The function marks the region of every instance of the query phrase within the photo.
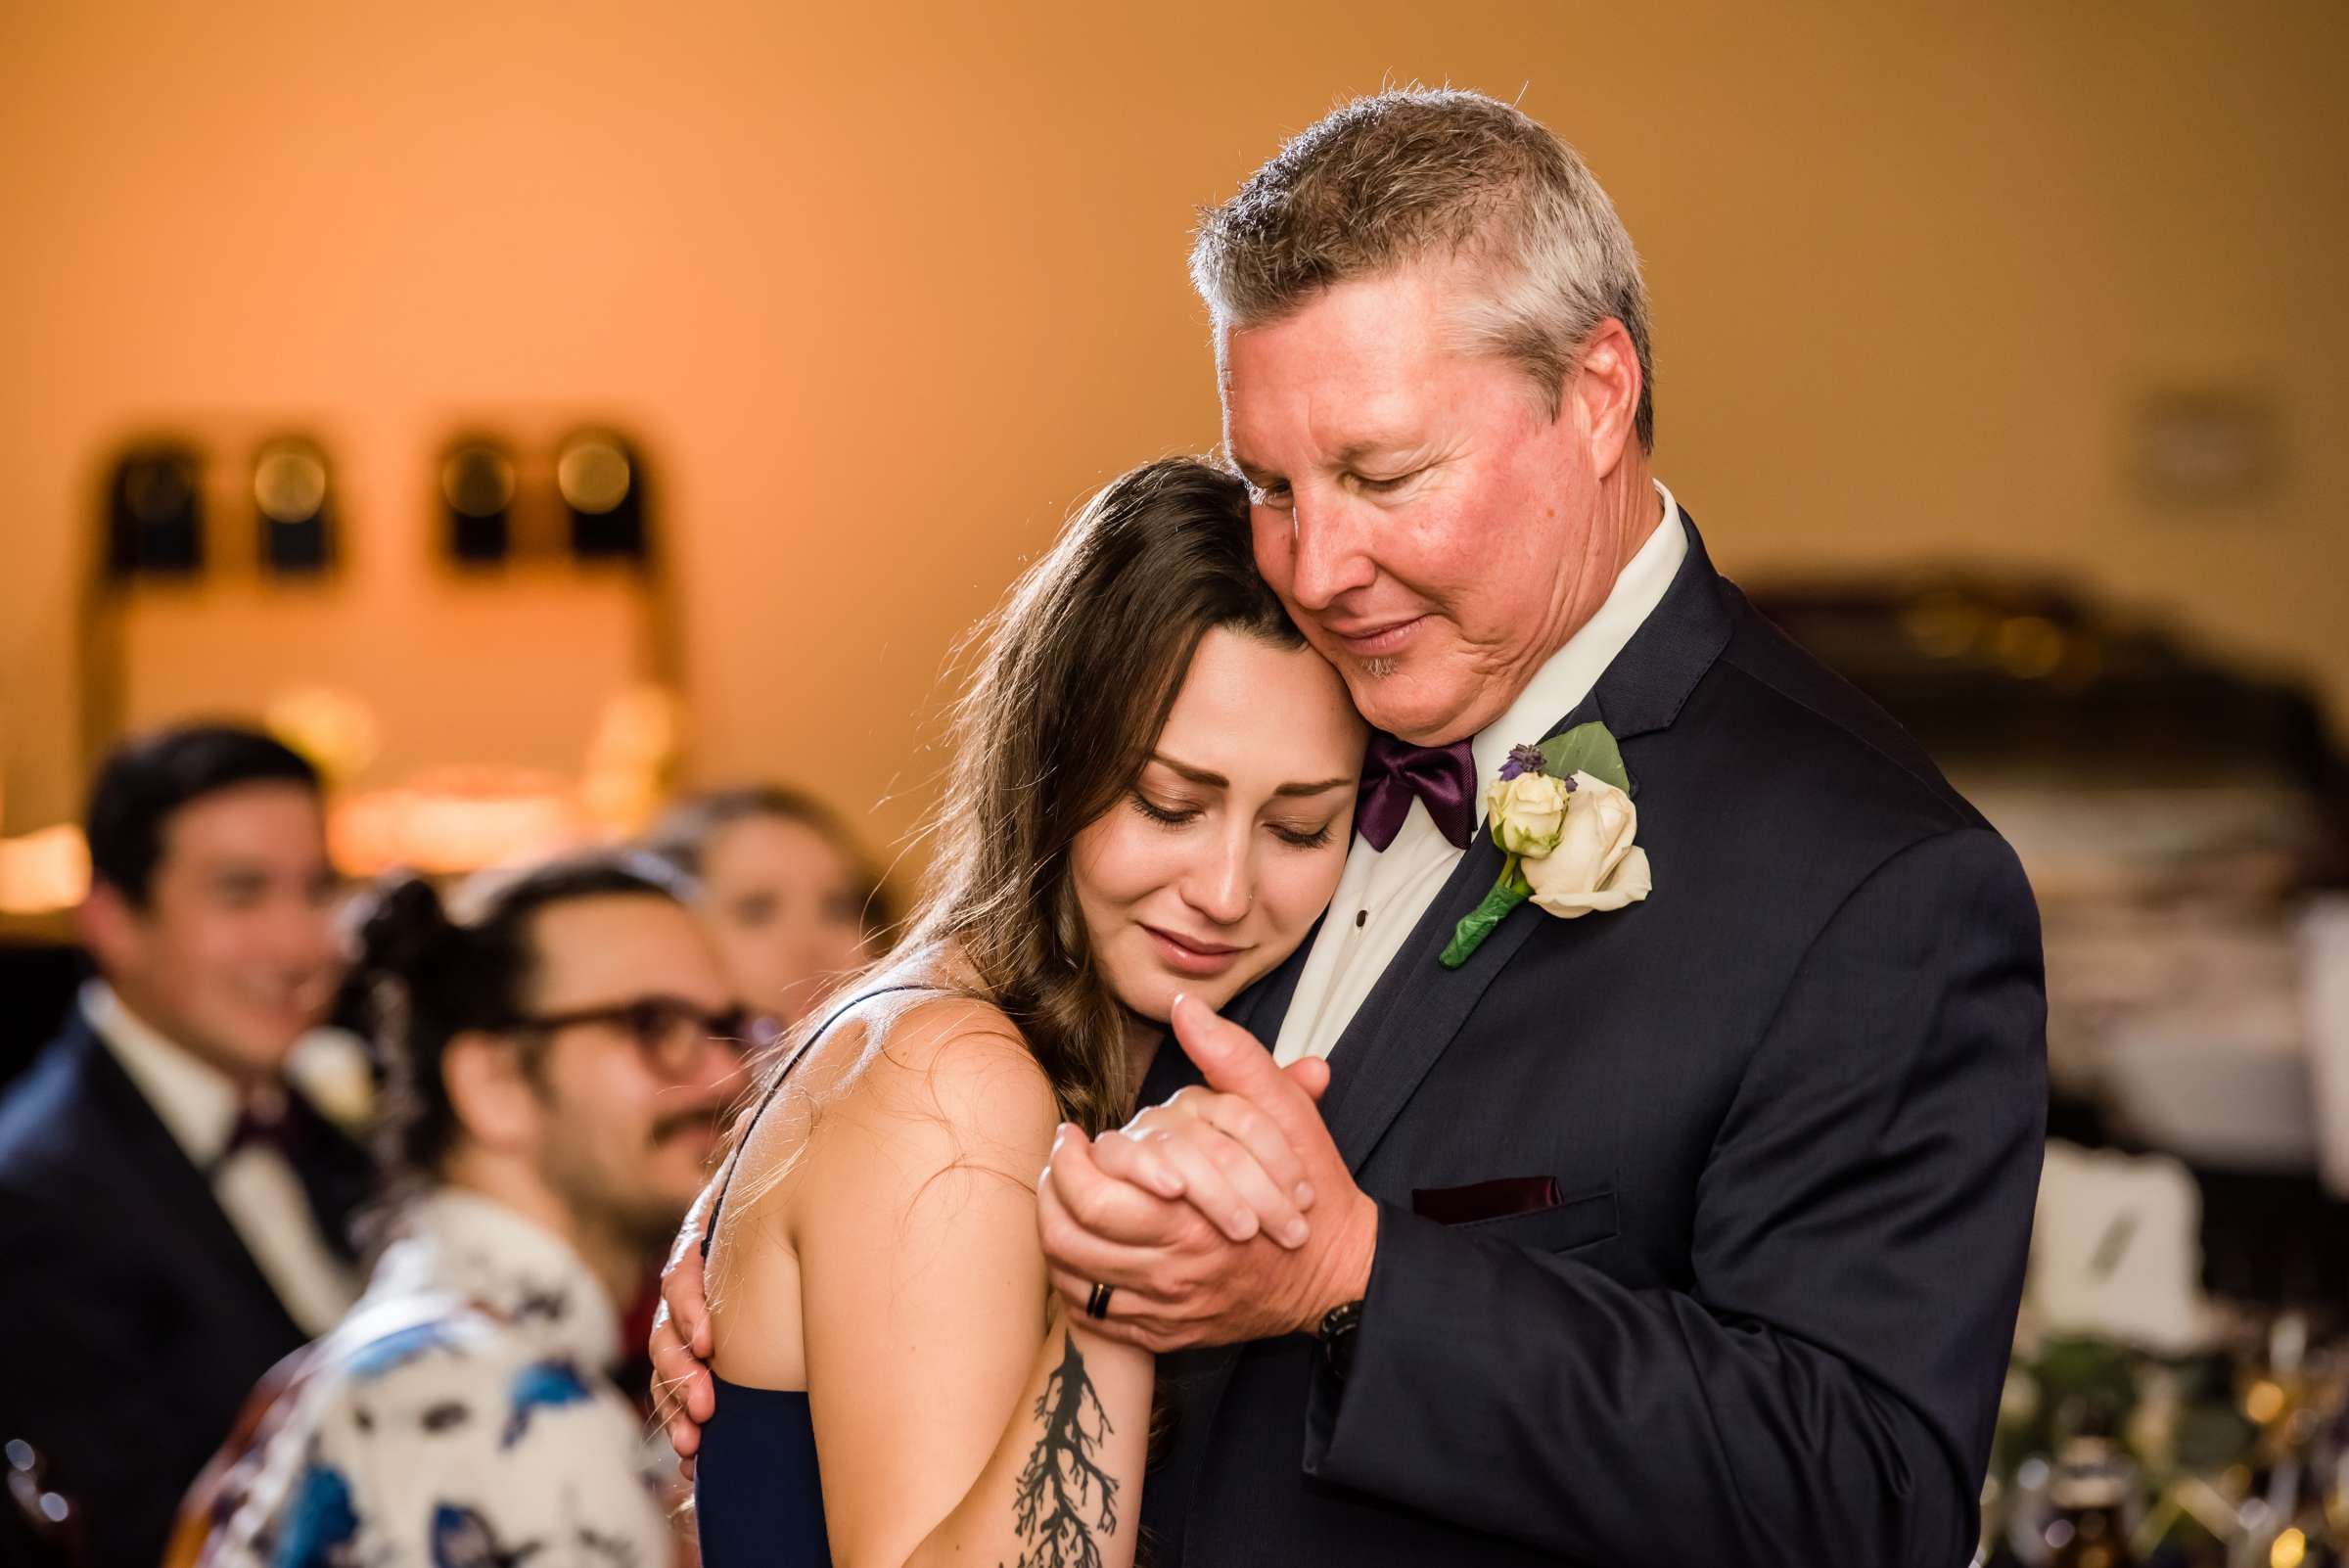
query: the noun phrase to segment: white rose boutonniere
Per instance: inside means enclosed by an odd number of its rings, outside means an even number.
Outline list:
[[[1547,857],[1559,848],[1577,784],[1573,778],[1556,778],[1529,769],[1497,780],[1487,793],[1488,817],[1494,840],[1505,853],[1528,860]]]
[[[1523,857],[1519,870],[1531,888],[1531,901],[1546,912],[1565,918],[1617,908],[1645,898],[1653,886],[1645,852],[1634,843],[1637,810],[1624,791],[1587,773],[1575,774],[1571,805],[1559,843],[1547,855]]]
[[[1439,961],[1449,968],[1458,968],[1508,912],[1526,900],[1560,919],[1615,909],[1645,899],[1653,888],[1646,852],[1635,843],[1636,816],[1618,746],[1602,724],[1584,724],[1538,747],[1514,746],[1487,795],[1487,815],[1494,843],[1507,854],[1501,875],[1476,910],[1460,921]]]

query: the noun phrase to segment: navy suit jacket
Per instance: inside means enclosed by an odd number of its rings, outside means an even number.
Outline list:
[[[307,1338],[293,1321],[198,1169],[79,1012],[0,1101],[0,1440],[23,1438],[48,1457],[50,1485],[81,1505],[85,1559],[91,1568],[155,1568],[181,1496],[223,1439],[255,1381]],[[330,1237],[341,1242],[368,1171],[361,1153],[315,1120],[317,1159],[302,1174]]]
[[[1334,1049],[1325,1122],[1381,1219],[1351,1373],[1338,1382],[1304,1334],[1161,1359],[1176,1425],[1141,1503],[1154,1563],[1584,1563],[1958,1568],[1975,1549],[1977,1501],[2019,1298],[2045,1129],[2044,990],[2037,909],[2013,854],[1892,720],[1775,631],[1712,566],[1691,526],[1689,553],[1661,604],[1563,727],[1602,719],[1621,741],[1655,883],[1646,902],[1568,921],[1520,907],[1455,971],[1436,961],[1453,926],[1496,881],[1503,858],[1482,831]],[[1555,1181],[1541,1207],[1443,1223],[1415,1210],[1413,1192],[1527,1177]],[[1304,951],[1235,1003],[1232,1016],[1274,1041]],[[1144,1093],[1157,1099],[1193,1075],[1169,1048]]]

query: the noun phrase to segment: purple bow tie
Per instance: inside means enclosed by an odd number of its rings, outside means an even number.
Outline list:
[[[1357,831],[1382,853],[1391,845],[1405,819],[1414,796],[1423,803],[1437,827],[1453,846],[1465,851],[1471,841],[1477,820],[1474,760],[1469,739],[1462,739],[1442,747],[1412,746],[1385,733],[1373,731],[1366,750],[1355,820]]]
[[[304,1151],[304,1129],[297,1117],[292,1098],[278,1084],[263,1084],[253,1090],[243,1102],[228,1140],[218,1159],[223,1163],[246,1147],[261,1146],[274,1150],[294,1165]]]

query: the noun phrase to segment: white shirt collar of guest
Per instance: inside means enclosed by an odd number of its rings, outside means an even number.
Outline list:
[[[93,979],[80,992],[79,1004],[88,1023],[113,1054],[194,1165],[206,1171],[223,1154],[237,1123],[240,1101],[237,1085],[229,1076],[173,1041],[137,1015],[106,982]]]
[[[390,1299],[441,1295],[477,1304],[539,1345],[574,1356],[585,1366],[608,1370],[621,1357],[619,1309],[569,1241],[504,1203],[463,1188],[439,1187],[423,1196],[401,1215],[398,1237],[386,1249],[368,1282],[362,1307]]]
[[[1664,511],[1659,526],[1625,566],[1599,609],[1542,667],[1509,708],[1473,739],[1472,748],[1480,793],[1495,778],[1513,745],[1539,743],[1553,725],[1579,706],[1665,596],[1687,553],[1686,531],[1677,502],[1661,481],[1653,482]]]

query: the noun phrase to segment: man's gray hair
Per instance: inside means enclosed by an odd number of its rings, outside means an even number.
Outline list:
[[[1458,323],[1471,348],[1512,357],[1535,380],[1552,419],[1586,342],[1606,318],[1619,319],[1634,344],[1643,379],[1635,426],[1642,450],[1653,450],[1652,371],[1645,294],[1637,254],[1610,201],[1577,153],[1513,106],[1466,90],[1410,88],[1360,99],[1340,108],[1294,138],[1226,203],[1204,211],[1191,258],[1192,279],[1214,316],[1220,349],[1228,331],[1277,321],[1325,288],[1436,258],[1467,262],[1482,283]]]

